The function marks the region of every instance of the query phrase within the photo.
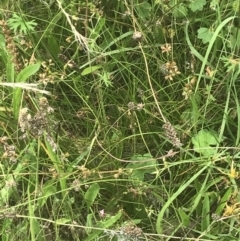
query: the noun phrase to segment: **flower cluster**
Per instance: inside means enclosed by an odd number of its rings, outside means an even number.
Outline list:
[[[121,168],[119,168],[113,176],[115,177],[113,178],[117,178],[115,179],[119,178],[119,175],[120,177],[123,173],[123,169]]]
[[[32,117],[32,116],[29,112],[28,108],[22,108],[19,113],[19,118],[18,122],[20,127],[21,132],[24,133],[21,138],[23,139],[27,138],[27,134],[29,134],[35,137],[39,137],[43,135],[44,132],[46,132],[46,138],[51,146],[52,146],[53,150],[56,150],[56,144],[50,134],[49,126],[51,126],[49,122],[49,115],[53,113],[54,111],[52,107],[50,107],[47,98],[43,97],[41,97],[39,101],[39,109],[36,114]]]
[[[108,236],[112,239],[113,237],[117,237],[117,240],[126,241],[137,241],[142,240],[143,236],[143,232],[142,229],[132,224],[128,224],[120,228],[120,230],[105,230],[106,237],[107,236]]]
[[[13,178],[10,179],[5,181],[5,185],[7,189],[14,188],[18,185],[17,184]]]
[[[13,145],[9,145],[7,141],[8,138],[4,136],[0,138],[0,142],[3,146],[4,151],[3,156],[3,158],[9,158],[10,162],[15,163],[16,161],[17,156],[16,151],[16,147]]]
[[[128,109],[131,110],[142,110],[144,108],[144,104],[143,103],[139,103],[137,104],[133,102],[129,102],[128,105]]]
[[[77,179],[75,179],[72,183],[71,185],[74,191],[77,192],[81,189],[81,182]]]
[[[183,89],[183,93],[182,94],[185,98],[185,100],[189,99],[189,98],[193,91],[192,91],[196,81],[196,77],[195,76],[190,80],[191,81],[186,84],[185,85]]]
[[[171,80],[172,81],[174,76],[175,76],[181,73],[178,69],[178,68],[175,61],[171,61],[173,62],[168,62],[160,66],[160,71],[165,75],[165,79],[167,80]]]
[[[4,34],[6,44],[6,48],[8,52],[12,57],[12,61],[14,64],[15,69],[18,71],[21,69],[22,65],[20,61],[18,61],[22,58],[19,58],[19,52],[14,41],[13,37],[11,36],[11,32],[8,27],[7,22],[3,20],[0,20],[0,25],[2,32],[3,36]]]
[[[36,136],[42,136],[43,132],[48,128],[48,115],[54,112],[53,108],[48,105],[48,101],[45,97],[41,97],[39,103],[39,109],[33,118],[29,112],[28,108],[22,108],[19,113],[19,125],[20,127],[22,132],[24,133],[28,131],[33,135]]]
[[[182,144],[180,140],[177,136],[176,130],[174,128],[170,122],[166,122],[163,126],[165,133],[166,137],[169,138],[169,139],[175,147],[179,148],[183,145]]]
[[[139,97],[142,99],[144,99],[144,91],[142,89],[138,88],[137,90],[138,94],[138,98]]]
[[[15,209],[11,208],[13,209],[3,212],[1,212],[0,217],[0,219],[15,218],[17,214]]]
[[[83,164],[82,166],[78,166],[77,169],[81,171],[81,172],[80,176],[85,180],[86,179],[93,174],[94,171],[92,171],[84,166]]]
[[[141,41],[143,37],[142,33],[138,31],[135,31],[133,34],[132,39],[136,41]]]
[[[55,73],[53,73],[52,74],[51,67],[55,65],[54,64],[52,60],[51,59],[47,62],[45,61],[41,64],[43,68],[43,72],[39,74],[39,82],[44,84],[46,86],[48,83],[52,83],[53,85],[55,77]]]
[[[171,52],[172,48],[170,44],[166,43],[166,44],[161,46],[162,53],[167,53]]]
[[[129,224],[127,225],[122,227],[121,229],[122,233],[128,237],[128,239],[137,240],[143,235],[143,232],[141,228],[137,227],[134,225]]]
[[[74,69],[78,71],[79,70],[79,66],[72,60],[71,59],[69,60],[65,55],[61,54],[58,55],[58,56],[60,60],[61,60],[65,63],[64,68],[65,70],[68,66],[70,69]]]

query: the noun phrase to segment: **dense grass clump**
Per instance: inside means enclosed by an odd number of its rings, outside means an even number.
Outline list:
[[[240,194],[239,190],[240,128],[240,107],[239,103],[240,89],[240,4],[238,0],[207,1],[203,0],[112,0],[96,1],[92,0],[42,1],[5,1],[0,2],[0,74],[1,78],[0,131],[1,176],[0,189],[0,236],[3,241],[23,240],[40,241],[99,241],[182,240],[227,241],[240,240]]]

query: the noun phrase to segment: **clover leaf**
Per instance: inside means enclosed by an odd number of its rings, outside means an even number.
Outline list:
[[[202,130],[200,130],[196,135],[192,137],[192,142],[194,146],[194,150],[204,156],[210,156],[214,155],[216,151],[215,148],[215,147],[218,143],[217,138],[218,136],[216,132],[212,130],[208,130],[204,129]]]
[[[214,33],[209,29],[207,28],[201,28],[196,32],[198,32],[198,36],[196,36],[200,39],[202,39],[202,41],[204,44],[210,42],[210,40],[211,40]]]
[[[155,171],[156,171],[156,166],[157,162],[148,152],[147,154],[141,155],[135,155],[131,157],[131,160],[133,160],[133,162],[128,164],[127,167],[127,168],[131,169],[131,173],[129,177],[134,181],[144,181],[144,177],[145,173],[151,173]]]
[[[194,0],[189,4],[189,8],[194,12],[198,11],[197,10],[201,11],[203,10],[203,6],[206,4],[206,0]]]

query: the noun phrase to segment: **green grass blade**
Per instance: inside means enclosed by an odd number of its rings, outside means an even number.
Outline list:
[[[189,179],[186,183],[182,184],[180,188],[170,197],[161,209],[161,210],[158,215],[156,225],[156,229],[158,234],[162,234],[162,226],[161,224],[164,217],[164,214],[167,209],[170,205],[188,186],[202,173],[211,165],[211,162],[209,162],[205,164],[205,166]]]
[[[88,210],[94,202],[99,192],[100,188],[100,186],[96,183],[95,183],[91,185],[88,189],[84,196],[85,201],[87,205]]]

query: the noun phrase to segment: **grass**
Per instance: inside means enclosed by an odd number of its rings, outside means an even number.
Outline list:
[[[0,185],[0,235],[2,241],[19,240],[55,241],[148,240],[212,240],[231,241],[240,239],[239,224],[240,207],[239,180],[239,145],[240,137],[239,78],[240,70],[239,49],[239,17],[240,7],[238,1],[137,0],[73,1],[38,1],[34,4],[28,0],[11,3],[7,1],[0,2],[0,67],[1,84],[0,125],[1,180]]]

